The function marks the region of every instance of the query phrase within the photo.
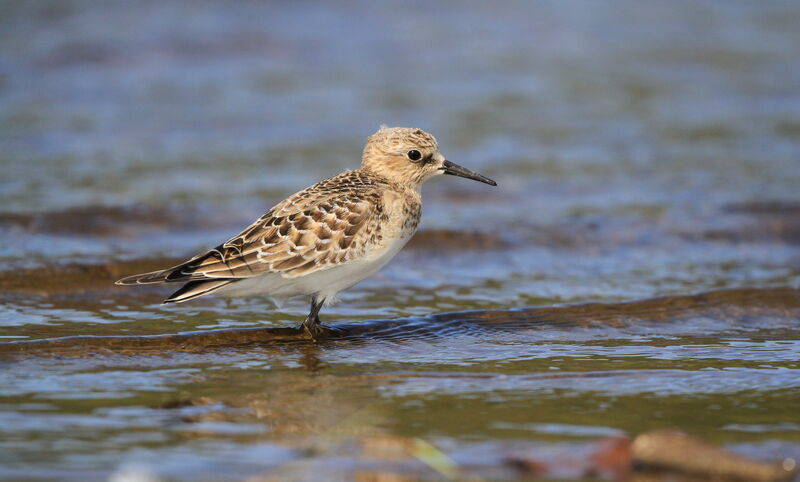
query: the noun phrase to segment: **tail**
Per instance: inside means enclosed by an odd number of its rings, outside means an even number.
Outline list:
[[[196,257],[182,264],[166,269],[139,274],[123,278],[115,282],[116,285],[134,285],[158,283],[186,282],[183,286],[164,301],[164,303],[175,303],[187,301],[213,292],[237,280],[229,278],[213,279],[203,278],[194,274],[197,264],[214,255],[216,251],[212,251]]]
[[[197,264],[214,255],[215,251],[212,250],[202,255],[197,256],[185,262],[170,268],[129,276],[121,279],[115,282],[116,285],[132,285],[192,281],[193,272]]]
[[[231,279],[225,279],[221,280],[211,280],[191,281],[187,283],[167,298],[163,303],[178,303],[190,300],[213,292],[226,286],[235,281]]]

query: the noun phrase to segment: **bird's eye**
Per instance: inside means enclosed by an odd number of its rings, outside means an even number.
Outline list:
[[[421,154],[418,150],[411,150],[407,152],[407,154],[408,158],[413,161],[417,161],[417,160],[421,159],[422,155]]]

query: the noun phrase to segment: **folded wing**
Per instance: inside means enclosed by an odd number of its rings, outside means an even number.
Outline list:
[[[198,285],[198,291],[208,288],[203,294],[220,288],[237,280],[272,273],[288,278],[306,275],[356,258],[362,254],[369,242],[380,239],[378,219],[382,214],[379,192],[354,192],[350,191],[312,199],[299,193],[289,198],[268,212],[239,234],[213,249],[172,268],[126,277],[116,282],[121,285],[180,282],[214,281],[213,285],[209,284]]]

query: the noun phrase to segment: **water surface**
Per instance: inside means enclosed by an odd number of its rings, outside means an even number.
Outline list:
[[[796,21],[800,7],[789,1],[749,3],[696,2],[587,4],[583,2],[472,4],[348,3],[167,2],[139,4],[41,1],[1,3],[0,35],[0,479],[102,479],[139,473],[175,480],[239,480],[254,476],[312,479],[320,473],[347,479],[391,473],[422,477],[516,478],[522,474],[504,461],[515,455],[552,462],[551,477],[576,479],[600,438],[674,427],[761,461],[800,460],[800,67]],[[160,305],[169,289],[114,287],[113,279],[177,262],[226,239],[288,194],[358,163],[362,141],[381,124],[418,126],[435,134],[446,157],[499,181],[498,189],[456,178],[435,179],[424,187],[425,208],[420,233],[387,269],[341,295],[341,303],[324,311],[323,321],[340,330],[326,343],[311,345],[291,330],[306,313],[302,301],[277,309],[265,299],[203,299],[181,306]]]

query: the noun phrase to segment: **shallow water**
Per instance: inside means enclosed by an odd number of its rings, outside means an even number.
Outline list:
[[[42,1],[0,4],[0,261],[0,479],[98,479],[147,474],[178,480],[236,480],[257,476],[297,479],[375,477],[392,473],[420,477],[514,478],[524,474],[505,462],[513,455],[548,461],[552,478],[580,478],[598,439],[663,427],[680,429],[761,461],[800,460],[800,82],[795,2],[540,3],[402,5],[359,3],[337,8],[322,3],[172,2],[139,4]],[[287,194],[356,164],[363,139],[380,124],[418,126],[435,133],[447,158],[497,179],[497,188],[454,178],[432,180],[424,189],[425,210],[419,234],[384,271],[341,295],[342,302],[322,312],[332,339],[314,346],[292,331],[307,309],[301,302],[277,309],[264,299],[203,299],[188,305],[162,306],[165,288],[119,288],[110,284],[122,276],[167,265],[226,239]]]

